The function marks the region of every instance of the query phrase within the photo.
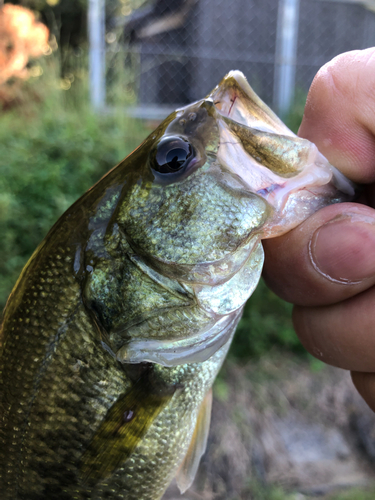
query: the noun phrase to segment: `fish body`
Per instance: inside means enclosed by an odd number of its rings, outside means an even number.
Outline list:
[[[256,96],[240,72],[230,72],[208,97],[173,113],[135,151],[97,183],[59,219],[27,263],[8,300],[0,332],[0,488],[2,500],[69,500],[94,499],[159,500],[174,476],[182,492],[190,486],[205,447],[209,425],[211,399],[210,389],[225,357],[245,303],[259,280],[263,262],[261,239],[285,233],[325,204],[349,200],[354,188],[308,141],[297,138]]]

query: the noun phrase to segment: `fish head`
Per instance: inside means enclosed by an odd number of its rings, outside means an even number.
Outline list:
[[[262,197],[249,190],[239,175],[231,171],[228,167],[232,160],[224,164],[219,159],[221,148],[221,116],[212,100],[208,98],[176,111],[145,142],[138,153],[144,156],[141,162],[142,173],[127,192],[119,209],[117,221],[132,249],[155,269],[167,276],[184,282],[215,285],[227,280],[243,263],[249,252],[243,248],[249,249],[259,239],[258,232],[270,214],[270,206]]]
[[[257,285],[263,265],[262,239],[281,235],[295,227],[321,207],[331,203],[350,200],[354,193],[354,186],[320,154],[315,145],[294,135],[254,93],[242,73],[235,71],[228,74],[206,98],[175,111],[130,155],[101,182],[108,190],[117,189],[116,201],[105,229],[105,252],[96,244],[96,254],[101,257],[86,282],[86,303],[91,304],[108,335],[110,349],[120,361],[133,363],[148,361],[169,365],[205,360],[224,343],[238,320],[244,304]],[[142,281],[135,269],[152,281],[146,287],[144,278],[136,294],[134,288]],[[109,198],[104,196],[97,212],[102,211]],[[170,294],[170,299],[164,299],[164,291]],[[155,292],[155,282],[161,289]],[[95,250],[95,240],[90,249]]]
[[[348,200],[354,193],[353,185],[321,155],[314,144],[293,134],[269,108],[257,97],[241,72],[233,71],[204,99],[178,110],[167,118],[136,152],[133,161],[139,176],[123,199],[118,215],[118,223],[123,229],[132,248],[150,262],[152,266],[171,277],[190,282],[215,285],[226,280],[239,268],[260,239],[278,236],[292,229],[317,210],[330,203]]]

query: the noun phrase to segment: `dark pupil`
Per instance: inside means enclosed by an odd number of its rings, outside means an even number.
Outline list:
[[[172,149],[167,153],[166,158],[166,163],[171,170],[178,170],[182,167],[186,160],[188,156],[188,151],[187,153],[184,149],[178,148],[174,148],[176,149]]]
[[[161,141],[158,145],[154,162],[153,163],[153,168],[157,171],[163,174],[175,173],[187,166],[193,152],[192,147],[189,142],[177,137],[169,138]]]

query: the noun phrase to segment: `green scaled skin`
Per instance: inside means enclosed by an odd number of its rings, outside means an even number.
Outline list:
[[[209,415],[208,393],[227,352],[243,306],[258,282],[264,260],[260,239],[282,234],[328,203],[350,199],[354,188],[318,152],[315,147],[293,135],[251,90],[241,72],[231,72],[207,98],[172,114],[129,156],[79,199],[57,222],[26,265],[7,303],[0,332],[0,490],[2,500],[71,500],[98,499],[159,500],[175,474],[182,491],[190,485],[204,447]]]

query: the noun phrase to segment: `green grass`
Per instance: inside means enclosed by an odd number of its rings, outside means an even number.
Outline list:
[[[251,500],[333,500],[373,500],[375,497],[375,488],[349,488],[327,495],[312,496],[306,494],[286,492],[280,487],[265,485],[260,482],[255,480],[251,480],[248,485],[248,489],[246,490],[244,498]],[[243,500],[242,499],[230,499],[233,500]]]
[[[249,481],[247,489],[244,493],[247,497],[243,496],[243,498],[248,498],[252,500],[297,500],[296,495],[287,493],[279,487],[267,485],[255,480]]]
[[[373,500],[375,497],[375,488],[353,488],[355,489],[350,489],[342,491],[343,492],[336,493],[325,498],[324,500]]]

